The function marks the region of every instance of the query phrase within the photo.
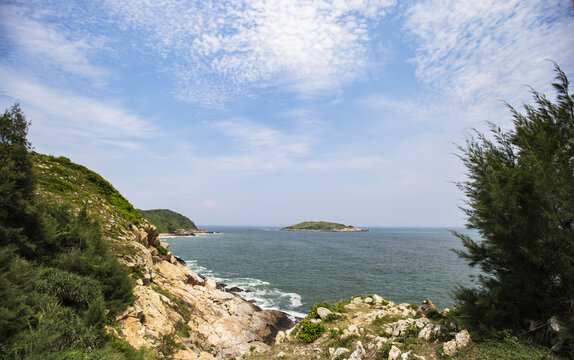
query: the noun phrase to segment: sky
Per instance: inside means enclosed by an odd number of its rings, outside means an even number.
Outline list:
[[[357,226],[428,226],[451,227],[465,225],[464,196],[455,184],[466,178],[457,148],[474,129],[485,132],[489,121],[510,129],[512,119],[505,102],[519,108],[532,100],[529,86],[553,98],[554,62],[574,80],[574,12],[571,0],[236,0],[232,1],[138,0],[0,0],[0,106],[3,111],[18,102],[31,124],[29,138],[37,152],[67,157],[101,174],[138,209],[168,208],[190,217],[198,226],[221,225],[285,226],[308,220],[332,221]]]

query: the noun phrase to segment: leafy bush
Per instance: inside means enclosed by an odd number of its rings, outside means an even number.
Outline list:
[[[298,339],[305,343],[310,343],[314,341],[325,331],[325,327],[320,323],[314,323],[308,317],[300,321],[298,325],[299,330],[298,333]]]

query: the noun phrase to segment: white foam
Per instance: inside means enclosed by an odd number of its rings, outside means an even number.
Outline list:
[[[293,292],[284,292],[279,289],[272,286],[270,282],[253,278],[225,278],[214,272],[198,264],[197,260],[189,260],[185,262],[191,270],[219,282],[225,283],[228,288],[237,287],[246,291],[238,294],[246,300],[253,300],[262,309],[283,311],[292,317],[292,319],[304,317],[307,315],[294,310],[302,306],[302,302],[301,295]]]

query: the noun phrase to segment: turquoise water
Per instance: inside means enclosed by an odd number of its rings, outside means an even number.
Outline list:
[[[378,294],[397,303],[404,302],[420,304],[422,300],[429,298],[440,308],[450,307],[454,303],[450,296],[458,283],[470,287],[470,276],[476,272],[449,249],[462,247],[460,241],[445,228],[372,228],[369,232],[351,233],[321,232],[293,232],[261,227],[209,227],[208,230],[221,232],[193,237],[177,237],[164,239],[170,244],[170,250],[177,256],[183,258],[191,269],[232,287],[236,286],[251,291],[240,294],[246,298],[255,300],[262,308],[274,308],[298,315],[305,314],[315,302],[326,300],[333,302],[360,294]]]

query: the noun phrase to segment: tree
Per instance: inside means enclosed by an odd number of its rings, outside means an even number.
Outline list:
[[[558,94],[556,103],[552,103],[544,95],[532,90],[535,105],[524,105],[524,115],[508,104],[513,117],[514,130],[505,131],[491,123],[492,140],[478,132],[468,138],[465,146],[459,146],[460,156],[466,167],[468,179],[458,185],[467,197],[465,211],[468,218],[467,227],[479,230],[482,240],[476,241],[462,234],[455,234],[461,239],[465,249],[456,253],[469,261],[470,265],[480,267],[482,274],[478,278],[479,288],[460,288],[455,295],[458,303],[458,313],[464,325],[475,329],[476,333],[488,336],[500,330],[511,329],[517,334],[533,335],[529,327],[543,325],[554,315],[563,321],[574,320],[574,97],[568,94],[568,79],[556,64],[557,82],[552,85]]]
[[[5,111],[0,117],[0,237],[1,245],[15,244],[23,255],[30,256],[35,250],[34,240],[38,240],[42,233],[40,219],[34,207],[34,198],[35,180],[32,168],[32,163],[29,153],[31,146],[27,139],[28,128],[29,124],[17,103],[10,109]]]

